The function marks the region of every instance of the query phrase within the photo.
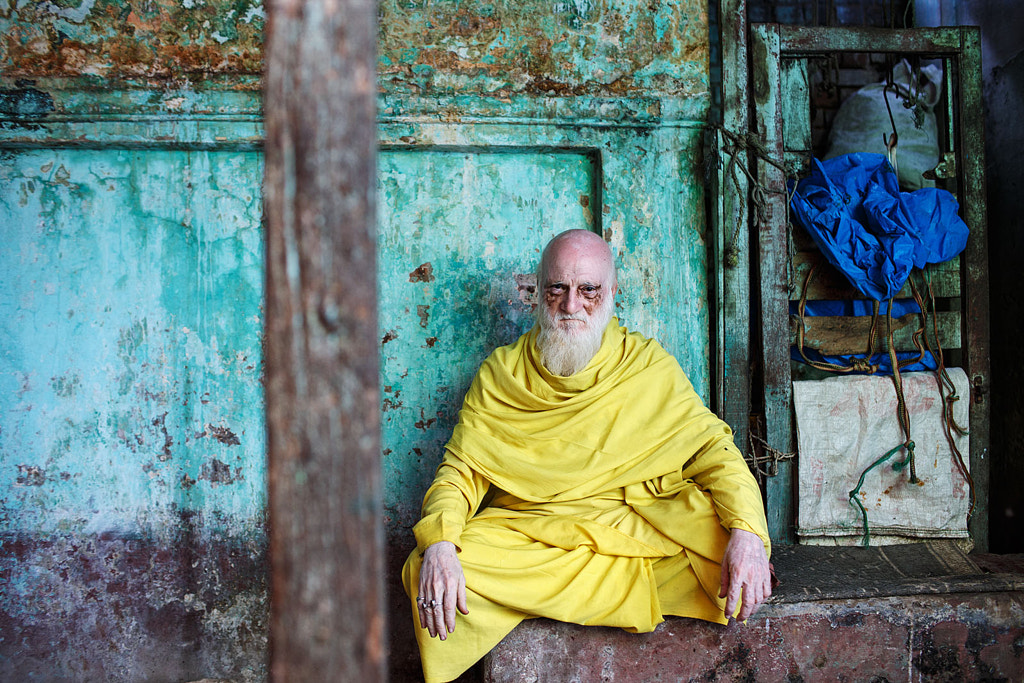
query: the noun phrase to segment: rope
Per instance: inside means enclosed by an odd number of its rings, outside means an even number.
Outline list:
[[[888,300],[886,308],[886,348],[893,371],[891,376],[897,396],[897,417],[905,440],[863,471],[856,488],[850,492],[850,500],[857,505],[862,515],[865,545],[869,544],[870,534],[867,511],[857,497],[869,472],[901,449],[906,450],[907,456],[893,467],[896,472],[909,466],[909,483],[921,484],[916,473],[915,445],[911,437],[911,423],[900,371],[908,365],[922,361],[925,353],[931,353],[938,365],[936,377],[943,404],[943,422],[946,438],[955,457],[959,470],[967,482],[970,490],[971,506],[968,515],[968,523],[976,506],[976,494],[973,480],[955,441],[955,433],[962,434],[968,433],[956,423],[952,408],[959,397],[945,368],[939,336],[934,295],[929,278],[923,272],[921,276],[928,287],[928,302],[924,300],[913,278],[909,279],[913,296],[919,308],[919,326],[911,337],[918,354],[901,361],[897,358],[892,318],[893,299]],[[874,375],[880,368],[874,360],[880,302],[873,302],[872,321],[868,336],[865,358],[852,360],[846,365],[811,360],[804,352],[806,307],[809,287],[817,267],[814,263],[805,276],[798,306],[797,348],[805,363],[820,370],[837,373],[861,372]],[[932,350],[927,333],[929,313],[937,352]]]
[[[879,311],[879,303],[875,300],[872,320],[872,324],[869,330],[866,358],[855,358],[851,360],[849,365],[845,365],[813,360],[808,357],[804,350],[804,342],[806,334],[805,312],[809,285],[818,266],[816,262],[809,269],[805,276],[798,305],[797,347],[803,361],[811,366],[824,371],[839,373],[858,372],[869,374],[874,374],[879,370],[879,365],[873,361],[875,353],[874,349],[877,330],[877,322]]]
[[[849,500],[856,505],[861,511],[863,523],[863,538],[862,545],[866,547],[869,546],[870,538],[870,529],[868,523],[867,510],[861,502],[858,496],[868,473],[877,466],[887,461],[902,448],[908,448],[909,452],[908,458],[893,465],[894,471],[900,471],[907,465],[908,461],[912,462],[913,455],[914,443],[908,440],[905,444],[901,444],[893,448],[874,462],[863,471],[855,488],[849,492]]]
[[[744,459],[755,474],[758,484],[762,484],[765,478],[777,475],[778,462],[794,460],[796,456],[796,452],[784,452],[770,446],[765,439],[750,432],[748,436],[750,451],[744,455]],[[765,455],[757,455],[759,448]],[[770,466],[766,469],[762,468],[763,463]]]
[[[763,141],[752,130],[742,134],[733,133],[721,126],[715,126],[728,143],[722,147],[722,153],[729,155],[726,173],[732,179],[740,204],[740,217],[745,216],[747,211],[746,200],[740,189],[740,181],[736,171],[737,166],[748,179],[750,200],[753,206],[755,215],[755,227],[760,228],[767,220],[768,214],[767,189],[758,180],[747,165],[736,161],[737,156],[742,152],[751,151],[758,157],[783,172],[788,177],[792,176],[784,165],[771,157]],[[725,248],[723,258],[726,267],[733,268],[739,264],[739,251],[736,246],[740,229],[743,223],[742,219],[736,222],[728,244]],[[789,201],[786,205],[788,221]]]
[[[930,277],[922,271],[922,281],[927,285],[928,297],[927,301],[932,311],[932,327],[937,353],[932,351],[925,334],[924,342],[929,351],[937,360],[936,379],[943,405],[943,426],[946,439],[955,458],[958,468],[968,485],[971,503],[967,515],[967,523],[969,524],[977,505],[975,484],[972,476],[956,443],[954,433],[965,436],[970,432],[955,421],[954,408],[955,404],[960,398],[953,383],[946,370],[943,353],[939,336],[934,293]],[[922,310],[926,310],[926,304],[915,283],[911,277],[910,284],[915,299]]]

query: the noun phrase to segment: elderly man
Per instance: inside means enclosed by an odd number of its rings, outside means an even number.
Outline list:
[[[556,236],[544,250],[537,278],[541,296],[537,325],[515,343],[495,350],[481,367],[468,392],[442,462],[424,499],[422,520],[413,528],[418,546],[407,562],[402,576],[420,627],[417,633],[426,682],[450,680],[460,675],[524,619],[541,616],[569,622],[620,627],[636,632],[651,631],[668,614],[726,623],[732,615],[743,621],[770,595],[769,543],[759,489],[733,443],[729,428],[705,408],[677,363],[658,343],[620,327],[612,312],[618,282],[608,244],[592,232],[575,229]]]

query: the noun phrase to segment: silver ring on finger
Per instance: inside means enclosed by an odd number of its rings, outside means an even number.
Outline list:
[[[436,600],[433,599],[429,601],[429,607],[432,608],[436,607],[437,603],[438,604]]]

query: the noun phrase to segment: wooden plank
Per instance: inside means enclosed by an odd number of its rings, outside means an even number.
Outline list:
[[[783,119],[782,121],[784,148],[787,152],[795,152],[810,155],[812,151],[812,141],[810,111],[810,91],[806,59],[783,59],[781,69],[782,91],[785,95],[782,100]]]
[[[960,155],[957,161],[960,177],[962,216],[972,231],[964,255],[964,314],[965,324],[963,345],[966,350],[966,364],[972,387],[972,403],[970,417],[971,444],[970,467],[978,497],[978,504],[969,526],[976,550],[987,551],[989,539],[989,462],[987,456],[990,439],[990,337],[987,236],[983,117],[978,114],[983,111],[980,30],[976,27],[961,27],[963,50],[959,66],[959,139]]]
[[[751,409],[750,382],[750,255],[748,185],[745,175],[739,171],[727,177],[724,165],[718,172],[722,199],[719,222],[717,226],[721,250],[717,261],[722,264],[722,336],[719,341],[722,349],[723,383],[718,413],[733,429],[735,441],[741,452],[747,453],[748,421]],[[723,98],[723,128],[735,134],[741,134],[749,129],[749,120],[746,0],[723,0],[720,4],[719,26],[721,30]],[[736,154],[734,163],[747,165],[749,156],[744,152]],[[734,254],[735,258],[726,263],[727,254]]]
[[[800,300],[807,274],[813,266],[816,270],[808,286],[806,298],[810,300],[842,300],[865,299],[866,297],[852,286],[847,278],[837,269],[830,264],[820,251],[798,251],[792,255],[792,273],[789,284],[789,295],[792,300]],[[954,298],[960,296],[960,256],[946,262],[927,266],[926,271],[931,282],[933,294],[937,298]],[[896,298],[913,298],[909,282],[898,291]],[[915,273],[914,277],[920,289],[921,283],[920,275]]]
[[[770,447],[784,453],[792,452],[791,398],[792,394],[789,354],[787,253],[788,245],[787,197],[784,173],[772,164],[760,161],[758,165],[758,182],[764,187],[766,204],[761,215],[754,211],[758,234],[761,351],[763,360],[763,404],[765,416],[766,441]],[[775,160],[783,159],[781,70],[779,26],[761,24],[752,26],[750,47],[751,51],[752,99],[756,130],[764,143],[768,157]],[[783,460],[775,464],[766,485],[768,526],[773,542],[790,545],[795,541],[794,520],[795,465],[791,460]]]
[[[271,578],[270,663],[272,681],[385,681],[384,568],[380,465],[374,190],[376,173],[375,3],[364,0],[310,0],[268,4],[265,210],[267,239],[266,364]]]
[[[826,355],[860,354],[866,352],[872,321],[872,316],[805,316],[803,324],[804,330],[804,346],[815,349]],[[920,315],[911,313],[892,320],[894,341],[897,351],[917,351],[913,336],[920,326]],[[959,347],[961,337],[960,314],[955,312],[941,312],[935,315],[939,341],[943,349],[947,350]],[[886,318],[881,315],[877,323],[874,350],[885,351]],[[790,316],[790,344],[797,344],[800,325],[800,317]],[[927,338],[934,348],[934,335],[930,318],[926,328]]]
[[[878,28],[845,26],[840,29],[828,27],[812,27],[785,25],[780,28],[780,49],[788,55],[811,54],[833,54],[839,52],[877,52],[939,54],[958,53],[962,47],[958,28],[929,28],[910,30],[897,30]]]

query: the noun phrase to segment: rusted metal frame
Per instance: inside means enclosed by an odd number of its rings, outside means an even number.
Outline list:
[[[959,105],[957,130],[959,134],[958,178],[964,218],[971,232],[962,261],[964,289],[962,296],[965,322],[962,346],[964,350],[966,367],[972,386],[970,421],[970,466],[979,502],[968,527],[977,550],[987,551],[989,539],[989,516],[988,495],[990,480],[988,449],[990,441],[990,318],[988,280],[988,252],[984,150],[982,75],[980,31],[977,27],[959,27],[963,42],[958,68]]]
[[[272,681],[385,680],[384,554],[380,470],[375,201],[376,164],[375,5],[367,0],[314,0],[304,3],[272,3],[268,6],[265,207],[267,241],[266,334],[266,391],[271,574],[270,667]]]
[[[766,212],[763,222],[754,214],[758,233],[761,353],[763,365],[763,401],[765,417],[765,438],[769,447],[783,453],[792,452],[792,391],[789,349],[788,310],[789,303],[787,194],[785,173],[774,165],[761,160],[758,164],[758,182],[764,189]],[[756,131],[760,136],[770,159],[783,159],[784,147],[781,131],[782,111],[780,34],[778,25],[759,24],[751,27],[752,101]],[[792,460],[780,460],[772,465],[766,488],[769,532],[776,543],[789,544],[794,543],[795,513],[794,497],[796,468]]]
[[[719,324],[716,341],[718,348],[717,358],[720,364],[717,412],[733,429],[736,443],[742,452],[747,452],[748,424],[751,411],[750,380],[751,309],[750,304],[750,272],[752,255],[750,251],[748,185],[746,175],[739,171],[727,175],[725,165],[729,160],[720,158],[718,177],[720,202],[716,239],[719,251],[715,256],[716,278],[722,285],[716,302]],[[744,134],[749,128],[749,71],[747,53],[747,23],[746,0],[721,0],[719,7],[719,21],[722,56],[722,126],[733,134]],[[745,150],[736,150],[732,164],[748,165],[749,157]],[[726,265],[723,260],[728,249],[738,256],[733,265]],[[718,150],[722,145],[722,138],[718,135]]]

